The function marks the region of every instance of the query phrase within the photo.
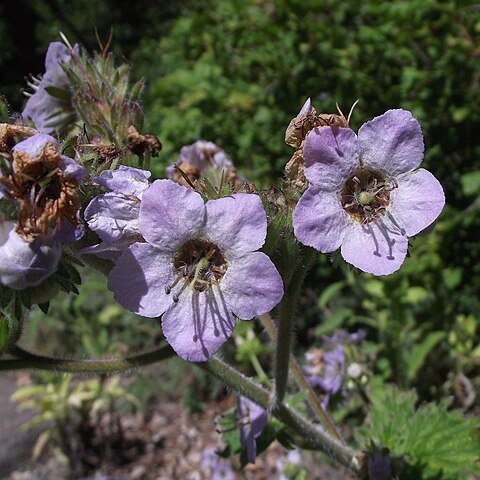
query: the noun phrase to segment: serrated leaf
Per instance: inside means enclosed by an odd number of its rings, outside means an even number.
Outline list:
[[[378,441],[382,447],[386,447],[396,456],[404,456],[408,464],[406,469],[417,472],[416,477],[409,476],[404,478],[431,478],[439,475],[442,480],[467,479],[469,474],[480,473],[480,439],[478,435],[480,420],[474,417],[464,417],[460,411],[447,411],[447,404],[425,404],[415,409],[417,398],[415,392],[400,392],[395,388],[385,386],[376,390],[376,395],[370,397],[371,405],[368,424],[354,432],[358,442],[366,447],[372,439]]]

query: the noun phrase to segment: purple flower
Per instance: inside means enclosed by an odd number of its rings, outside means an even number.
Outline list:
[[[19,202],[19,218],[16,231],[28,241],[38,236],[49,236],[54,234],[57,239],[65,243],[70,243],[79,239],[83,233],[83,226],[79,218],[79,203],[77,195],[77,188],[84,176],[85,172],[82,166],[69,157],[60,154],[58,142],[48,134],[36,134],[15,145],[12,149],[13,160],[10,175],[2,179],[3,187],[10,197]]]
[[[240,425],[240,440],[242,448],[246,450],[246,457],[248,462],[255,463],[256,455],[256,440],[261,434],[267,423],[268,412],[246,397],[240,396],[238,400],[237,415]]]
[[[210,480],[235,480],[236,477],[233,471],[231,463],[229,459],[221,458],[216,452],[216,450],[214,446],[206,448],[202,453],[201,458],[201,465],[210,470]]]
[[[257,251],[265,241],[267,224],[265,212],[259,196],[249,194],[237,194],[205,203],[197,192],[168,180],[156,180],[142,196],[137,228],[147,243],[134,243],[122,254],[109,277],[109,286],[118,302],[131,311],[147,317],[162,317],[163,332],[168,342],[181,357],[190,361],[204,361],[216,352],[230,336],[234,327],[235,316],[241,319],[250,319],[275,307],[283,296],[283,283],[274,265],[266,255]]]
[[[61,254],[61,250],[60,243],[51,237],[38,237],[31,242],[27,242],[15,232],[15,223],[10,221],[0,222],[0,284],[4,285],[13,289],[20,290],[30,286],[35,286],[39,284],[56,270]]]
[[[304,368],[309,383],[314,387],[320,387],[325,394],[322,403],[325,409],[327,408],[331,397],[340,391],[342,384],[345,371],[345,354],[342,346],[338,345],[330,351],[322,351],[318,349],[314,349],[306,353],[307,364]]]
[[[180,168],[185,175],[189,178],[192,183],[200,178],[206,178],[214,185],[219,185],[221,180],[222,174],[225,183],[234,182],[241,182],[241,178],[237,176],[233,162],[223,149],[214,143],[203,140],[199,140],[194,143],[181,148],[179,158],[175,165]],[[188,183],[175,166],[173,165],[166,168],[168,178],[182,185],[188,186]]]
[[[68,91],[69,87],[69,82],[68,77],[62,67],[62,63],[68,63],[71,59],[73,54],[79,53],[76,46],[73,52],[65,45],[60,42],[51,42],[46,53],[45,64],[45,72],[42,78],[29,85],[35,90],[28,100],[22,113],[22,117],[26,120],[32,120],[37,130],[43,133],[51,133],[55,131],[57,127],[67,120],[69,115],[71,115],[71,108],[68,101],[51,95],[46,89],[53,88]]]
[[[299,241],[324,253],[332,252],[339,248],[344,259],[361,270],[377,275],[387,275],[399,269],[406,256],[409,237],[417,234],[433,223],[443,209],[445,199],[442,187],[433,175],[424,169],[418,169],[423,158],[424,146],[420,125],[407,110],[390,110],[366,123],[359,129],[358,136],[349,128],[324,127],[313,129],[305,139],[303,150],[305,165],[305,175],[310,185],[299,201],[293,214],[294,233]]]
[[[376,449],[368,457],[368,472],[370,480],[388,480],[392,478],[392,466],[391,461],[389,457],[387,449],[380,450]]]
[[[336,331],[334,335],[330,337],[328,336],[323,336],[322,339],[324,344],[333,348],[338,345],[359,344],[365,339],[366,335],[366,331],[363,329],[359,329],[357,332],[350,333],[345,330],[341,329]]]
[[[108,170],[101,173],[99,177],[94,180],[111,192],[94,197],[85,210],[84,217],[90,229],[94,231],[101,239],[101,243],[84,249],[82,253],[118,252],[126,249],[133,243],[144,240],[138,229],[138,218],[140,210],[140,202],[143,194],[149,186],[148,178],[152,175],[147,171],[120,165],[117,170]]]

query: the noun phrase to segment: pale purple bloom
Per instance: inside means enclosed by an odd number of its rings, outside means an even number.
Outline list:
[[[162,326],[164,335],[177,354],[188,361],[204,361],[216,352],[232,333],[236,317],[246,320],[269,311],[278,304],[283,295],[283,283],[274,265],[264,253],[256,252],[265,242],[267,222],[260,197],[250,194],[238,194],[205,202],[197,192],[168,180],[157,180],[143,194],[137,228],[147,243],[134,243],[119,258],[109,277],[109,288],[114,292],[116,300],[126,308],[140,315],[148,317],[162,317]]]
[[[0,222],[0,284],[4,285],[13,289],[20,290],[30,286],[35,286],[39,284],[56,270],[61,254],[61,250],[60,243],[51,237],[37,237],[33,242],[27,242],[18,235],[15,231],[15,222],[8,221]]]
[[[306,178],[311,184],[301,198],[293,214],[293,223],[296,237],[302,243],[325,253],[340,249],[345,260],[363,271],[377,275],[387,275],[397,270],[404,261],[408,246],[408,237],[416,235],[434,222],[442,210],[445,202],[444,192],[440,184],[431,173],[423,169],[418,169],[423,159],[424,145],[420,126],[410,112],[396,108],[362,125],[357,136],[350,128],[328,127],[315,128],[307,135],[303,148]]]
[[[46,53],[45,64],[45,72],[41,80],[31,84],[32,87],[35,91],[28,100],[22,113],[22,117],[26,120],[32,120],[37,130],[43,133],[53,133],[71,113],[71,108],[67,100],[61,99],[51,95],[46,89],[50,87],[68,92],[69,86],[68,76],[62,68],[62,64],[70,62],[72,57],[72,52],[67,46],[60,42],[51,42]],[[78,47],[75,47],[73,54],[78,53]]]
[[[206,448],[202,453],[201,458],[201,465],[210,470],[210,480],[235,480],[236,477],[229,459],[223,458],[216,453],[216,450],[214,446]]]
[[[197,167],[199,175],[210,168],[227,171],[234,167],[233,162],[223,149],[214,143],[209,141],[202,140],[198,140],[190,145],[185,146],[181,148],[178,161],[175,164],[182,169],[182,165],[187,164],[192,167]],[[175,168],[174,165],[167,167],[167,174],[168,178],[173,179],[175,176]]]
[[[115,170],[105,170],[94,180],[111,192],[100,195],[91,200],[84,213],[84,217],[90,229],[94,231],[103,242],[85,249],[81,253],[117,252],[125,250],[133,243],[144,240],[138,229],[138,218],[140,210],[140,204],[143,194],[149,186],[149,178],[152,174],[148,171],[121,165]]]
[[[327,408],[331,397],[340,391],[345,373],[345,355],[342,345],[336,345],[332,350],[326,351],[322,351],[315,349],[305,354],[307,363],[304,369],[307,379],[312,386],[321,388],[325,394],[322,401],[322,405]]]
[[[240,428],[240,441],[242,448],[246,450],[246,457],[248,462],[255,463],[256,457],[256,440],[262,433],[267,423],[268,416],[267,411],[250,400],[246,397],[240,396],[238,400],[237,412],[237,416],[239,420]]]
[[[329,346],[334,347],[338,345],[359,344],[365,339],[366,335],[366,331],[363,329],[359,329],[357,332],[350,333],[345,330],[341,329],[335,332],[333,336],[323,336],[322,339],[324,344]]]

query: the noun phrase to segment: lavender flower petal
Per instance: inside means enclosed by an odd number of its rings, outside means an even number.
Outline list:
[[[407,236],[413,236],[420,232],[432,224],[442,211],[445,204],[445,196],[442,187],[436,178],[428,171],[420,168],[419,170],[407,173],[398,177],[398,187],[391,192],[391,204],[390,213],[394,221],[405,230]]]
[[[240,396],[238,402],[237,413],[240,425],[240,441],[242,448],[246,450],[246,458],[249,463],[255,463],[257,447],[256,446],[256,440],[262,433],[267,423],[268,417],[268,412],[246,397]]]
[[[60,42],[51,42],[47,51],[45,63],[45,72],[36,92],[29,98],[22,113],[22,117],[26,120],[31,119],[37,130],[43,133],[50,133],[56,130],[52,123],[59,123],[68,114],[60,113],[65,103],[65,101],[52,96],[47,92],[46,88],[51,87],[67,90],[69,86],[69,80],[61,65],[70,61],[72,53],[65,45]]]
[[[280,301],[284,294],[283,282],[278,272],[268,256],[260,252],[255,252],[237,258],[229,264],[229,268],[221,282],[221,287],[226,303],[231,311],[240,319],[247,320],[257,315],[271,311]]]
[[[169,180],[157,180],[147,189],[142,198],[138,223],[140,232],[149,243],[162,249],[173,251],[179,247],[201,230],[205,223],[206,210],[202,197],[192,190],[181,186]]]
[[[140,208],[139,201],[134,198],[127,198],[123,195],[112,192],[94,197],[85,210],[84,217],[90,228],[105,242],[110,242],[121,241],[125,237],[139,240],[140,235],[138,231],[138,219]]]
[[[326,127],[320,127],[310,131],[305,140],[303,148],[303,156],[305,164],[305,176],[309,182],[320,187],[323,190],[330,192],[337,191],[341,189],[345,179],[352,175],[354,170],[357,166],[358,147],[357,138],[354,132],[348,128]]]
[[[20,237],[15,231],[15,222],[6,221],[0,224],[0,283],[13,289],[20,290],[30,286],[34,286],[39,285],[42,281],[56,271],[61,254],[61,250],[60,243],[51,237],[47,238],[38,237],[32,242],[27,242]]]
[[[131,195],[141,199],[144,192],[149,186],[149,179],[151,175],[149,171],[121,165],[116,170],[104,170],[99,176],[95,178],[95,181],[104,187],[116,193],[121,193],[127,195]]]
[[[296,238],[305,245],[310,246],[324,253],[330,252],[334,251],[340,247],[344,239],[350,219],[341,204],[337,196],[322,190],[316,186],[310,186],[300,199],[293,213],[293,225]]]
[[[358,140],[365,165],[389,177],[395,177],[401,174],[419,167],[423,159],[424,149],[423,138],[420,125],[410,112],[402,109],[393,109],[367,122],[360,127],[358,134]]]
[[[363,224],[356,222],[352,222],[346,234],[341,247],[341,253],[343,257],[347,262],[364,271],[376,275],[387,275],[392,273],[399,269],[405,259],[408,247],[408,241],[404,231],[393,225],[385,217],[375,222],[368,224]]]
[[[221,346],[232,334],[235,320],[233,315],[229,310],[221,293],[218,288],[213,288],[208,292],[186,291],[180,297],[178,302],[173,304],[167,312],[162,316],[162,324],[163,332],[168,342],[179,356],[188,361],[197,362],[205,361],[211,356],[215,354]]]
[[[49,143],[51,143],[57,151],[59,147],[57,140],[53,137],[47,134],[39,133],[41,134],[36,134],[18,143],[12,148],[12,152],[23,152],[27,154],[33,162],[41,161],[46,145]]]
[[[259,196],[248,194],[235,194],[229,197],[220,198],[206,203],[207,221],[205,228],[205,233],[207,237],[229,256],[234,256],[259,249],[265,242],[267,227],[267,218]]]
[[[169,308],[172,303],[171,297],[166,294],[165,287],[171,284],[174,278],[173,262],[171,254],[161,252],[157,249],[145,243],[135,243],[128,248],[117,261],[115,266],[110,273],[107,286],[114,292],[115,299],[126,308],[133,312],[146,317],[157,317],[161,315]]]

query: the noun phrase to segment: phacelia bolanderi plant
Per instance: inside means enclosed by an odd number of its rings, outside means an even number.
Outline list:
[[[137,228],[147,243],[134,243],[119,258],[109,277],[109,286],[118,302],[131,311],[147,317],[162,317],[163,332],[167,340],[180,357],[190,361],[204,361],[216,352],[232,333],[236,317],[246,320],[275,308],[283,295],[283,282],[274,265],[264,253],[255,251],[265,243],[267,220],[260,198],[252,194],[238,194],[205,202],[197,192],[168,180],[157,180],[143,194]]]
[[[441,212],[445,202],[443,189],[435,177],[425,169],[418,169],[423,159],[424,147],[420,125],[409,112],[401,109],[393,109],[361,126],[357,136],[350,128],[332,127],[315,128],[307,135],[303,147],[306,178],[311,184],[298,202],[293,217],[295,235],[299,241],[324,253],[332,252],[340,248],[342,256],[347,262],[364,271],[376,275],[388,275],[398,270],[406,257],[408,246],[408,237],[416,235],[433,223]]]

